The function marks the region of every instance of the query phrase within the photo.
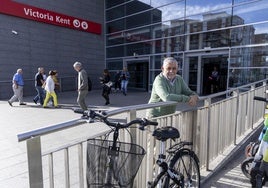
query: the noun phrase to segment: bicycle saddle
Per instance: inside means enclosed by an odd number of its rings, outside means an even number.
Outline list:
[[[178,138],[180,137],[180,133],[179,132],[176,128],[170,126],[158,128],[156,130],[155,129],[152,135],[158,140],[165,141],[168,139],[172,139],[175,140],[173,139]]]

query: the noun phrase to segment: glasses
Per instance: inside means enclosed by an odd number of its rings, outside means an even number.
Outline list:
[[[166,67],[165,70],[172,71],[170,70],[175,71],[177,70],[177,67]]]

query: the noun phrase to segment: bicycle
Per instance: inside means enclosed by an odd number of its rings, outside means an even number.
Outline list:
[[[242,172],[247,178],[252,179],[251,173],[252,165],[257,162],[255,161],[254,163],[254,160],[255,156],[259,149],[260,143],[266,131],[266,127],[265,125],[259,136],[257,141],[253,142],[251,142],[247,145],[245,149],[245,153],[246,159],[243,161],[242,162],[240,167]],[[255,96],[253,99],[256,100],[261,101],[265,101],[266,103],[266,99],[264,98]]]
[[[249,171],[251,184],[252,184],[252,187],[260,188],[265,184],[268,179],[268,133],[267,129],[268,125],[268,101],[266,98],[260,97],[256,97],[255,95],[254,100],[262,101],[266,103],[264,118],[264,127],[259,137],[260,143],[258,146],[258,149],[251,164]]]
[[[100,187],[108,188],[115,187],[133,187],[133,182],[135,177],[145,154],[145,150],[142,146],[134,144],[130,141],[129,143],[119,141],[119,131],[122,129],[128,129],[131,125],[138,124],[140,130],[145,130],[145,126],[152,125],[157,126],[157,122],[150,121],[144,118],[142,119],[136,119],[127,123],[117,122],[110,121],[104,112],[96,112],[92,110],[89,111],[73,110],[77,113],[83,113],[82,119],[86,119],[90,123],[97,121],[103,122],[112,129],[104,136],[104,139],[87,139],[87,186],[91,188]],[[109,136],[113,133],[112,140],[108,140]]]
[[[156,138],[156,140],[160,141],[160,152],[158,158],[156,162],[159,167],[159,172],[154,181],[148,182],[148,187],[151,188],[157,187],[164,188],[192,187],[200,187],[200,177],[199,160],[197,156],[191,148],[188,148],[194,144],[191,142],[182,141],[173,145],[169,149],[165,150],[166,141],[169,139],[173,140],[177,139],[181,136],[179,132],[176,128],[169,126],[166,127],[158,128],[154,131],[152,135]],[[165,154],[166,151],[168,155]]]
[[[124,129],[129,127],[134,124],[140,124],[139,129],[144,130],[146,125],[156,125],[159,123],[143,119],[135,119],[128,123],[110,122],[104,114],[93,111],[85,111],[83,114],[83,118],[88,117],[88,122],[94,122],[94,120],[98,119],[109,126],[114,128],[108,135],[112,132],[114,132],[112,142],[106,139],[92,139],[88,140],[88,155],[87,182],[89,187],[95,186],[100,187],[112,187],[117,185],[120,187],[132,187],[132,184],[141,162],[146,151],[141,146],[130,143],[125,143],[117,141],[119,133],[119,129]],[[160,171],[155,180],[147,183],[149,188],[153,188],[157,186],[163,188],[190,187],[200,187],[200,179],[199,160],[191,147],[194,143],[182,141],[173,145],[166,151],[165,146],[167,140],[170,139],[174,140],[180,137],[180,133],[176,128],[169,126],[166,127],[156,128],[151,135],[160,141],[160,153],[156,162],[159,166]],[[104,164],[108,167],[104,170]],[[166,157],[165,150],[168,154]],[[132,166],[126,166],[130,164]],[[124,161],[121,166],[122,161]]]
[[[240,165],[242,173],[248,178],[250,179],[251,177],[250,172],[252,164],[254,160],[254,158],[257,152],[259,147],[260,141],[255,141],[257,142],[251,142],[247,145],[245,149],[245,153],[246,159],[242,161],[241,166]]]

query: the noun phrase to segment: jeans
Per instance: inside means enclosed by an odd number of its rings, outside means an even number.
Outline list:
[[[33,100],[37,102],[39,101],[42,106],[44,102],[44,88],[43,90],[42,86],[36,86],[35,89],[36,87],[37,94],[34,98]]]
[[[126,95],[127,94],[127,90],[128,80],[122,80],[121,83],[121,89],[124,95],[125,94]]]

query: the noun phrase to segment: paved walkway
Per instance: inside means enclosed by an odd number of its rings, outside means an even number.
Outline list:
[[[13,103],[13,107],[10,107],[6,101],[0,101],[0,121],[1,125],[0,142],[0,188],[28,188],[28,173],[26,149],[26,142],[18,142],[17,135],[21,133],[47,126],[56,124],[79,118],[81,115],[73,113],[72,108],[77,107],[76,102],[77,92],[65,92],[59,94],[59,103],[63,107],[59,109],[50,108],[45,109],[33,103],[32,98],[34,97],[25,97],[26,106],[19,106],[18,103]],[[129,92],[127,96],[125,96],[120,93],[113,93],[110,95],[111,99],[111,105],[107,106],[104,106],[105,101],[101,96],[101,91],[95,91],[90,92],[87,98],[87,103],[89,104],[89,108],[100,108],[111,109],[131,105],[144,104],[148,102],[150,94],[146,92]],[[225,166],[225,168],[218,170],[219,177],[214,175],[201,187],[250,187],[247,180],[240,171],[239,165],[243,155],[241,154],[239,159],[231,160],[235,162]],[[81,133],[88,135],[90,131],[88,127],[81,126],[81,129],[87,130],[87,131],[72,129],[64,131],[56,136],[52,134],[42,138],[42,148],[50,149],[49,148],[67,140],[74,140],[81,136]],[[90,127],[91,131],[95,131],[98,129],[102,129],[102,127]],[[202,179],[205,179],[206,175],[202,175]]]
[[[245,140],[245,142],[241,144],[239,148],[229,156],[226,156],[226,158],[222,165],[208,176],[203,175],[203,180],[204,182],[201,187],[208,188],[208,187],[215,188],[251,188],[251,185],[249,179],[245,177],[241,170],[241,163],[246,159],[245,154],[245,148],[249,143],[251,141],[256,141],[258,138],[260,129],[258,129],[251,135],[249,139]]]

